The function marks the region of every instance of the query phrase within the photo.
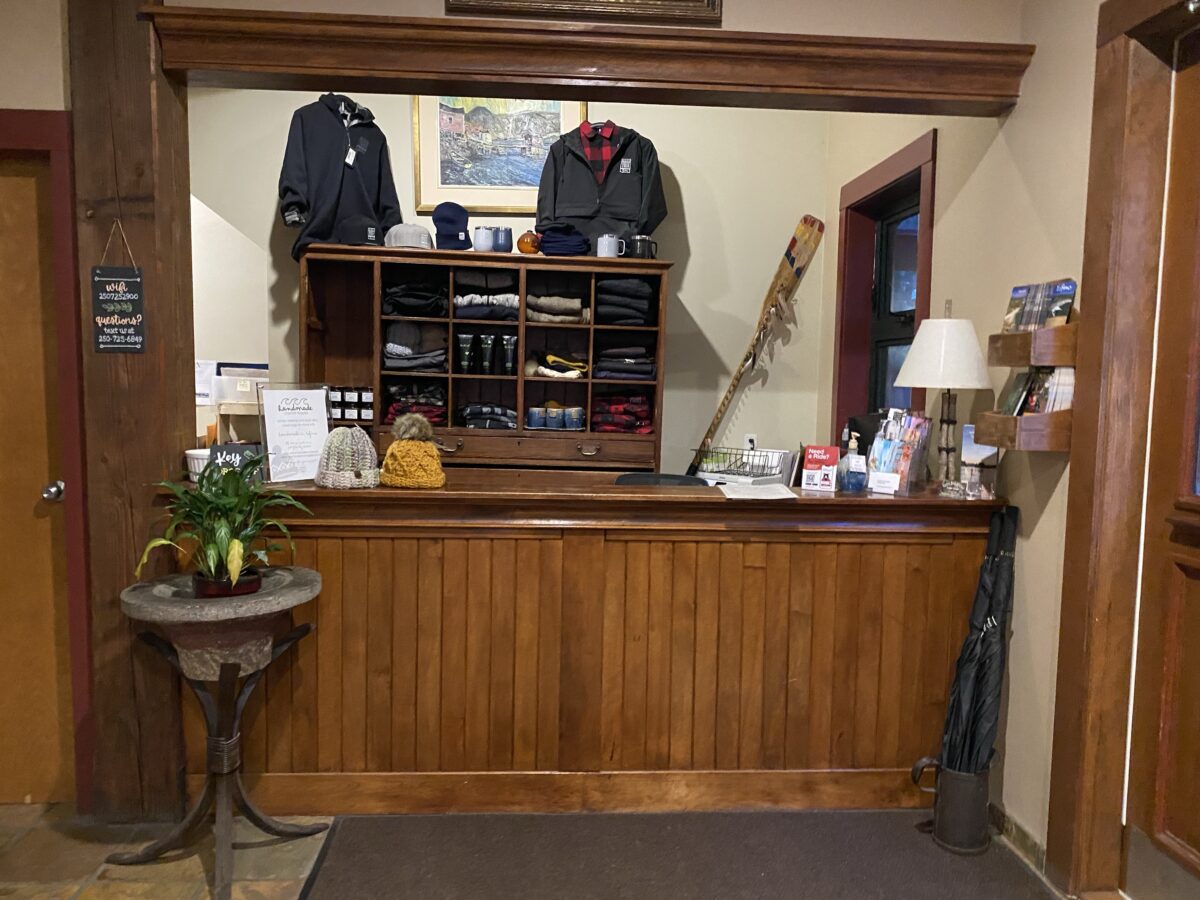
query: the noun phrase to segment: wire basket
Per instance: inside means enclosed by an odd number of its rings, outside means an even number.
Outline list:
[[[781,475],[784,458],[788,451],[776,450],[757,450],[723,447],[711,447],[700,451],[698,470],[702,474],[761,478]]]

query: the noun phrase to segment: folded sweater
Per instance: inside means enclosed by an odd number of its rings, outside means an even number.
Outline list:
[[[637,278],[598,278],[596,282],[597,293],[601,292],[629,297],[649,299],[655,296],[657,290],[647,282]]]
[[[583,306],[582,298],[553,295],[529,295],[526,302],[527,309],[560,315],[577,315],[581,313]]]

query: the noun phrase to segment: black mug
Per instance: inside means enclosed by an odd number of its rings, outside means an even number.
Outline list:
[[[649,259],[655,259],[657,254],[657,243],[646,235],[636,235],[626,239],[624,256],[629,257]]]

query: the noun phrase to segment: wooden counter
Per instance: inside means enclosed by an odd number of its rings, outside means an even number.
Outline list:
[[[315,516],[292,520],[299,563],[319,569],[326,585],[318,600],[297,611],[296,620],[315,622],[317,632],[274,666],[247,712],[243,742],[248,786],[265,808],[279,814],[472,810],[629,810],[919,806],[926,800],[907,780],[911,763],[938,748],[946,694],[982,557],[991,504],[941,500],[934,496],[895,499],[799,497],[794,501],[727,501],[717,489],[619,488],[586,482],[569,486],[524,472],[496,491],[495,477],[460,473],[445,491],[297,491]],[[203,745],[198,714],[189,697],[185,717],[191,790],[201,781]]]

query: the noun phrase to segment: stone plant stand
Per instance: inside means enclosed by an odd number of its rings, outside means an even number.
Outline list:
[[[276,837],[301,837],[325,831],[327,824],[295,825],[277,821],[256,808],[247,795],[241,778],[240,721],[245,705],[268,665],[313,629],[307,623],[274,640],[276,626],[289,610],[314,598],[322,587],[319,573],[299,566],[264,569],[261,590],[243,596],[214,599],[195,599],[190,575],[177,575],[129,587],[121,593],[122,611],[132,619],[156,625],[166,637],[147,631],[138,636],[161,654],[182,675],[201,705],[207,728],[207,774],[203,792],[191,810],[171,833],[138,851],[112,854],[107,862],[122,865],[142,864],[183,846],[215,805],[215,852],[214,897],[225,900],[231,896],[233,864],[233,807],[235,803],[254,826]]]

